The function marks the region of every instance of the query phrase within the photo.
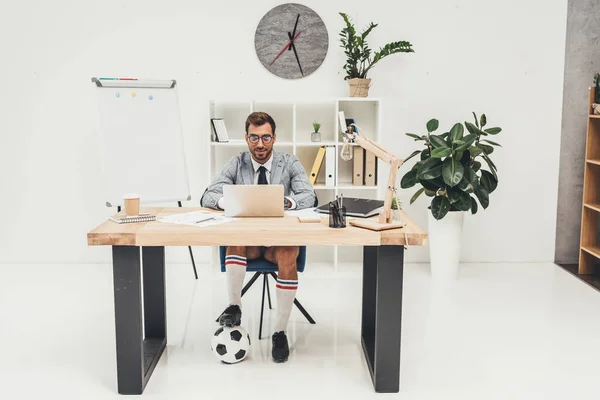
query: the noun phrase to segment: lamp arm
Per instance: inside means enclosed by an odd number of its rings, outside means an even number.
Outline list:
[[[389,164],[390,164],[390,170],[385,197],[383,210],[379,215],[379,223],[384,224],[392,223],[392,214],[391,210],[392,198],[397,190],[395,186],[398,170],[404,161],[393,154],[389,152],[376,143],[360,135],[348,132],[346,135],[365,150],[371,152],[378,158]]]

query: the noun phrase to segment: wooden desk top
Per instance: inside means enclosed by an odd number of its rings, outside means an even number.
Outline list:
[[[172,246],[203,246],[242,245],[246,246],[261,245],[274,246],[295,245],[329,246],[334,245],[349,246],[372,245],[405,245],[408,239],[408,245],[421,246],[427,244],[427,234],[405,213],[401,211],[402,219],[407,222],[407,227],[378,232],[352,226],[348,224],[347,228],[338,229],[328,228],[328,217],[324,216],[320,223],[300,223],[297,217],[287,216],[280,218],[239,218],[232,222],[206,227],[197,227],[165,223],[156,221],[139,223],[120,224],[107,220],[87,234],[88,245]],[[173,214],[201,210],[201,207],[180,208],[176,207],[156,208],[142,207],[141,212],[155,214],[158,218]]]

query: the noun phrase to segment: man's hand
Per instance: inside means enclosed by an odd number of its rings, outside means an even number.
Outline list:
[[[291,208],[292,206],[292,202],[286,197],[284,197],[284,209],[286,209],[286,210]]]

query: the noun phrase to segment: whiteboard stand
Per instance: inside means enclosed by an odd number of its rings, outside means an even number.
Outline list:
[[[107,207],[117,206],[120,212],[125,193],[139,193],[143,204],[160,203],[175,201],[182,207],[182,200],[192,200],[186,164],[177,90],[175,80],[141,80],[134,78],[98,78],[92,77],[97,103],[97,130],[101,156]],[[198,278],[191,246],[188,246],[195,277]]]

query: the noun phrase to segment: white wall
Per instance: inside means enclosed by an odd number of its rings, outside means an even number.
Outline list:
[[[403,157],[415,148],[404,132],[423,132],[426,120],[437,116],[444,128],[469,118],[471,111],[487,113],[490,123],[504,128],[497,140],[505,146],[493,157],[499,168],[500,182],[489,209],[465,220],[463,261],[549,261],[553,260],[566,9],[566,0],[496,0],[362,1],[302,2],[321,14],[330,32],[329,54],[318,72],[300,81],[285,81],[264,70],[254,53],[254,30],[263,14],[281,2],[267,1],[206,2],[196,1],[115,1],[93,2],[59,0],[50,2],[36,1],[5,3],[0,11],[0,209],[0,263],[66,263],[109,262],[110,249],[87,247],[85,234],[112,212],[103,205],[98,157],[92,130],[92,76],[128,76],[177,79],[194,205],[207,185],[202,137],[207,134],[207,104],[210,99],[235,97],[271,99],[316,98],[348,95],[342,68],[344,58],[337,39],[343,23],[337,12],[349,12],[360,29],[372,21],[380,24],[369,37],[373,49],[395,39],[412,41],[416,54],[391,56],[373,69],[371,95],[383,98],[383,144]],[[405,209],[426,228],[426,199],[408,207],[411,191],[402,191]],[[409,250],[408,261],[427,261],[427,248]],[[186,248],[169,250],[170,260],[187,262]]]

